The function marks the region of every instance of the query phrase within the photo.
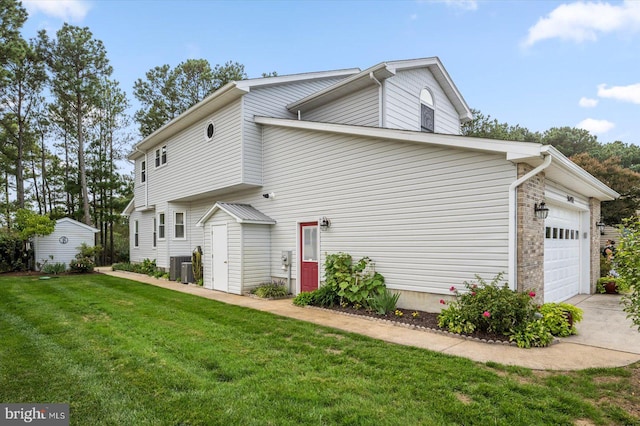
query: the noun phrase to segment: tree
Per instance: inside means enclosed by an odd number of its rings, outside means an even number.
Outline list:
[[[633,324],[640,330],[640,220],[636,215],[635,217],[624,220],[621,229],[621,240],[615,256],[616,270],[624,281],[631,289],[631,293],[623,297],[624,310],[632,320]]]
[[[48,216],[36,214],[29,210],[25,209],[20,209],[16,212],[15,227],[21,238],[25,241],[35,236],[45,236],[51,234],[55,228],[55,222],[48,217]]]
[[[47,77],[42,60],[36,52],[34,45],[23,40],[15,41],[14,55],[10,58],[5,66],[7,79],[5,85],[0,88],[0,104],[3,108],[0,117],[0,124],[7,138],[6,143],[0,145],[0,150],[5,157],[14,164],[13,170],[15,178],[17,203],[18,208],[25,208],[25,165],[31,157],[36,143],[37,136],[33,124],[37,118],[38,106],[44,102],[42,94]]]
[[[580,153],[570,158],[573,162],[580,166],[595,177],[620,194],[620,198],[613,201],[603,202],[601,213],[603,222],[609,225],[616,225],[622,222],[622,219],[634,216],[640,208],[640,173],[635,172],[622,166],[619,158],[615,157],[608,158],[602,161],[589,155],[588,153]]]
[[[491,119],[490,115],[485,116],[478,110],[472,109],[473,120],[464,123],[461,127],[462,134],[466,136],[515,141],[532,142],[540,142],[540,134],[536,132],[532,132],[528,129],[518,125],[512,126],[507,123],[501,123],[496,119]]]
[[[176,66],[172,71],[170,65],[157,66],[146,73],[146,80],[138,79],[134,86],[134,95],[143,106],[135,113],[135,119],[138,123],[140,134],[145,137],[152,133],[166,123],[179,115],[218,89],[231,81],[239,81],[247,78],[243,65],[230,61],[222,65],[217,65],[212,69],[208,61],[204,59],[190,59]]]
[[[602,161],[611,157],[618,157],[622,166],[637,172],[640,172],[640,146],[632,144],[627,144],[620,141],[613,142],[600,145],[598,149],[594,153],[595,157]]]
[[[592,155],[598,150],[600,146],[596,136],[590,134],[587,130],[569,127],[550,128],[545,131],[542,136],[541,142],[546,145],[552,145],[566,156],[570,157],[580,153],[588,153]]]
[[[85,157],[86,120],[89,114],[97,105],[100,98],[101,80],[112,73],[103,43],[99,40],[94,39],[92,34],[87,27],[82,28],[65,24],[56,34],[57,40],[50,40],[43,29],[39,34],[41,45],[49,68],[52,75],[52,87],[53,93],[63,113],[63,118],[73,123],[72,133],[77,143],[77,154],[82,206],[82,219],[84,223],[91,224]]]
[[[0,87],[4,86],[7,76],[4,67],[14,58],[17,53],[18,45],[21,39],[20,30],[27,19],[27,13],[18,0],[0,0]]]

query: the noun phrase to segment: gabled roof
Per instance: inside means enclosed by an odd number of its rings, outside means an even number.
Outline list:
[[[94,233],[100,232],[100,230],[96,228],[70,218],[61,218],[56,221],[56,225],[62,223],[68,223],[79,227],[85,229]]]
[[[238,223],[263,224],[271,225],[276,223],[276,221],[248,204],[241,204],[217,202],[213,207],[209,209],[201,219],[197,222],[196,226],[201,227],[211,218],[216,211],[221,210],[233,217]]]
[[[255,117],[254,121],[259,124],[285,128],[317,131],[331,133],[397,141],[401,143],[420,143],[453,148],[504,154],[506,159],[516,163],[523,162],[536,167],[541,164],[546,156],[552,156],[552,164],[544,171],[547,177],[581,194],[603,201],[612,200],[619,197],[619,194],[574,163],[552,146],[526,142],[506,141],[463,136],[372,127],[282,119],[266,117]]]
[[[470,121],[473,117],[469,107],[455,85],[438,57],[429,58],[384,62],[367,69],[297,101],[286,105],[290,112],[305,112],[332,101],[367,87],[377,85],[376,80],[380,82],[395,75],[398,70],[404,70],[420,68],[428,68],[454,106],[461,121]]]
[[[287,75],[230,82],[161,127],[135,145],[128,157],[131,161],[143,155],[145,151],[193,124],[207,117],[213,112],[238,99],[245,94],[250,92],[251,88],[272,86],[300,81],[309,81],[330,78],[345,77],[361,71],[357,68]]]

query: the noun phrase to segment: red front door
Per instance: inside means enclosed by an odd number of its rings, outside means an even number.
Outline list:
[[[315,222],[300,223],[300,245],[299,249],[300,257],[300,291],[312,291],[318,289],[318,223]]]

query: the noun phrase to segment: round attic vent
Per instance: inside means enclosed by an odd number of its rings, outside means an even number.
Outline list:
[[[213,122],[214,121],[210,121],[206,124],[205,131],[205,141],[209,141],[213,139],[215,135],[215,126]]]

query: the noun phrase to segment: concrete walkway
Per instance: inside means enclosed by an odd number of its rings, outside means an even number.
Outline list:
[[[619,304],[620,296],[600,295],[581,295],[568,301],[584,310],[584,319],[578,326],[579,335],[563,339],[558,343],[546,348],[521,349],[501,344],[490,344],[427,331],[403,327],[364,317],[347,316],[312,308],[297,307],[288,299],[270,301],[209,290],[195,285],[187,285],[134,273],[114,271],[109,267],[101,267],[96,270],[101,273],[141,282],[226,303],[250,308],[363,335],[393,343],[417,347],[463,357],[480,362],[494,362],[540,370],[574,370],[601,367],[619,367],[640,361],[640,332],[631,327],[631,321],[626,318]]]

